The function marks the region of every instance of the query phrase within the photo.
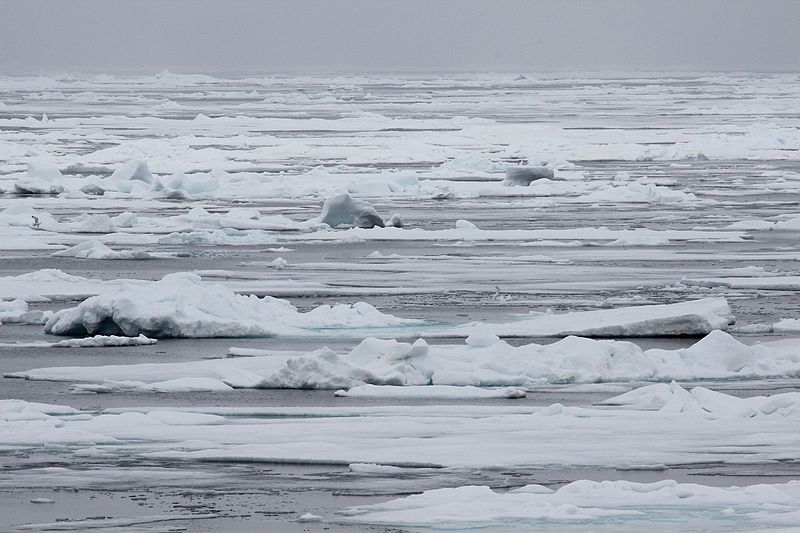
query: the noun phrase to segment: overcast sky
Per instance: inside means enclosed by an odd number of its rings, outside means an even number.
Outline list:
[[[546,70],[800,70],[800,0],[182,0],[0,0],[0,72],[91,71],[156,71],[166,68],[180,72],[319,70],[360,71],[383,70],[513,70],[532,72]]]

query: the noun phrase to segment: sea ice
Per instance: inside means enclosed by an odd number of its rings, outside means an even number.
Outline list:
[[[105,347],[134,346],[157,344],[157,339],[152,339],[140,334],[135,337],[120,336],[108,335],[96,335],[91,337],[68,339],[52,343],[52,347],[67,348],[82,348]]]
[[[740,410],[742,400],[720,393],[691,394],[702,399],[705,408],[647,410],[613,407],[568,407],[558,404],[543,407],[522,403],[511,405],[417,405],[321,407],[139,407],[110,409],[97,413],[13,400],[0,401],[0,446],[7,450],[35,449],[39,453],[82,456],[89,447],[94,455],[110,452],[133,458],[191,461],[248,461],[340,464],[369,463],[391,466],[444,467],[453,469],[580,466],[623,467],[653,465],[659,468],[713,462],[729,463],[776,464],[799,459],[795,426],[800,413],[798,393],[779,394],[760,400],[756,417]]]
[[[542,166],[520,166],[506,168],[505,175],[504,184],[509,185],[527,186],[535,180],[544,179],[554,180],[554,171],[550,168]]]
[[[522,398],[527,395],[523,389],[510,387],[500,388],[482,388],[471,386],[430,385],[424,386],[398,386],[362,385],[345,390],[337,390],[334,396],[341,397],[395,398],[453,398],[462,399],[485,398]]]
[[[17,180],[14,185],[15,192],[25,194],[59,194],[64,192],[63,177],[59,170],[51,160],[41,158],[29,160],[27,167],[26,177]]]
[[[415,528],[452,529],[492,528],[496,530],[516,530],[530,528],[555,531],[564,526],[571,531],[580,524],[580,529],[605,526],[611,521],[617,529],[638,528],[645,520],[658,531],[665,525],[667,532],[690,520],[699,520],[716,530],[737,531],[765,527],[782,518],[792,520],[800,503],[800,482],[791,481],[786,484],[716,487],[667,480],[649,483],[580,480],[568,484],[555,491],[540,485],[530,485],[506,492],[496,492],[485,486],[467,486],[431,490],[383,503],[353,507],[340,511],[338,521],[353,523]]]
[[[108,247],[98,240],[88,240],[64,250],[50,254],[55,257],[72,257],[80,259],[107,260],[128,260],[149,259],[153,257],[148,253],[141,251],[115,251]]]
[[[287,301],[274,298],[239,295],[220,285],[204,283],[196,273],[172,273],[158,281],[128,286],[116,292],[97,295],[89,298],[73,308],[63,309],[53,314],[45,325],[45,332],[60,335],[115,335],[136,336],[142,334],[152,337],[235,337],[283,335],[294,336],[326,336],[325,330],[406,326],[420,323],[415,320],[402,319],[382,313],[370,305],[360,301],[351,305],[321,306],[302,314]]]
[[[357,227],[362,228],[385,227],[384,221],[373,207],[366,201],[354,198],[349,193],[345,193],[325,200],[319,221],[333,228],[342,227]]]
[[[366,339],[347,354],[340,355],[326,348],[299,355],[274,354],[259,356],[170,363],[42,368],[6,374],[10,377],[78,382],[137,381],[147,383],[186,377],[214,378],[236,388],[302,388],[333,389],[359,387],[366,384],[375,385],[416,386],[409,392],[401,391],[400,387],[356,389],[354,393],[365,392],[402,395],[473,394],[472,388],[459,392],[454,387],[529,387],[550,383],[582,383],[716,379],[794,376],[800,372],[800,347],[793,343],[746,346],[722,331],[714,331],[689,348],[672,350],[658,349],[643,350],[633,343],[572,337],[547,345],[531,344],[515,347],[499,340],[472,345],[429,345],[420,339],[413,344],[372,338]]]
[[[663,305],[657,304],[557,314],[540,314],[532,318],[503,323],[470,323],[428,334],[428,336],[466,336],[476,330],[489,331],[502,337],[556,337],[570,335],[578,335],[586,337],[622,337],[699,335],[708,333],[716,329],[724,329],[734,320],[727,302],[724,298],[706,298],[698,300]]]
[[[44,324],[53,312],[49,311],[29,310],[27,302],[21,298],[17,298],[9,301],[4,300],[0,300],[0,324],[4,323],[39,324]]]

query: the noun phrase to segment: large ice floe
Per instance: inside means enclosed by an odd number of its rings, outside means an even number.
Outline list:
[[[127,286],[116,292],[93,296],[73,308],[63,309],[53,314],[45,323],[45,331],[52,334],[79,336],[97,334],[135,336],[143,334],[149,337],[236,337],[284,335],[289,336],[335,336],[337,331],[404,326],[421,323],[417,320],[403,319],[382,313],[367,303],[359,302],[351,305],[321,306],[303,314],[287,301],[274,298],[239,295],[220,285],[204,283],[196,273],[173,273],[158,281]]]
[[[532,387],[542,384],[717,379],[745,379],[800,375],[800,347],[793,343],[774,342],[750,346],[741,343],[726,333],[716,330],[689,348],[672,350],[662,349],[643,350],[630,342],[569,337],[548,345],[531,344],[515,347],[491,336],[471,337],[463,345],[429,345],[421,339],[412,344],[372,338],[366,339],[344,356],[324,347],[303,355],[270,355],[175,363],[154,363],[123,365],[42,368],[8,374],[6,376],[31,379],[113,384],[117,382],[138,382],[146,385],[181,378],[215,379],[222,385],[237,388],[296,388],[341,389],[371,385],[394,386],[389,388],[356,388],[351,395],[391,396],[396,395],[440,396],[458,393],[452,389],[421,386]],[[402,392],[395,386],[415,386],[414,391]]]
[[[16,400],[0,400],[0,447],[6,450],[28,450],[66,456],[131,458],[192,461],[246,461],[341,464],[370,463],[381,465],[462,469],[485,468],[592,466],[665,470],[675,465],[722,463],[778,464],[800,459],[795,426],[800,418],[800,398],[797,393],[776,394],[768,398],[744,399],[718,394],[702,404],[716,406],[711,410],[695,407],[697,398],[709,394],[683,391],[676,395],[684,408],[645,409],[626,407],[566,407],[557,403],[545,407],[522,403],[502,405],[415,405],[357,406],[342,398],[343,406],[257,407],[148,407],[110,408],[98,413]],[[165,380],[151,390],[171,390],[176,383]],[[742,402],[750,402],[751,411],[741,409]],[[215,384],[204,382],[208,390]]]
[[[578,480],[555,490],[539,485],[528,485],[506,492],[497,492],[486,486],[467,486],[431,490],[382,503],[352,507],[341,511],[335,520],[351,523],[442,530],[520,531],[586,530],[599,531],[641,530],[658,531],[694,530],[695,525],[705,530],[724,531],[747,531],[794,526],[800,518],[800,481],[791,481],[785,484],[717,487],[667,480],[651,483]]]
[[[624,337],[702,335],[718,329],[725,329],[734,320],[726,298],[705,298],[698,300],[663,305],[658,304],[565,313],[537,313],[533,317],[502,323],[474,322],[431,333],[428,336],[442,336],[446,337],[488,334],[506,337],[557,337],[571,335],[579,335],[585,337]]]
[[[689,230],[679,229],[657,230],[647,228],[625,229],[612,229],[605,227],[589,227],[554,229],[483,229],[466,220],[460,220],[455,223],[455,228],[445,229],[402,228],[390,227],[366,229],[362,228],[354,228],[342,231],[323,230],[293,235],[282,235],[280,240],[291,241],[455,241],[474,242],[497,241],[586,241],[599,244],[608,244],[612,242],[646,245],[662,245],[683,242],[742,242],[747,234],[741,231],[715,230]]]

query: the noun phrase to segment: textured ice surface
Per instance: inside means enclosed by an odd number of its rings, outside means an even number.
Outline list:
[[[343,226],[346,227],[358,227],[362,228],[385,227],[385,223],[378,213],[368,202],[354,198],[348,192],[325,200],[319,221],[334,228]]]
[[[724,298],[707,298],[699,300],[666,305],[646,305],[614,309],[556,314],[539,314],[533,318],[500,324],[496,323],[475,323],[467,324],[438,333],[444,336],[460,336],[467,335],[475,331],[487,331],[493,334],[506,337],[556,337],[570,335],[576,335],[592,337],[625,337],[691,335],[705,334],[717,329],[724,329],[734,320],[727,302]]]
[[[171,340],[152,347],[59,350],[41,341],[41,327],[8,322],[1,327],[2,372],[57,365],[64,380],[79,382],[72,392],[119,392],[108,396],[66,396],[64,383],[2,382],[0,392],[29,400],[94,406],[152,403],[152,409],[48,413],[22,408],[1,417],[0,438],[8,447],[4,481],[21,487],[120,488],[157,487],[184,485],[189,491],[176,504],[197,502],[192,491],[200,482],[221,494],[231,489],[222,471],[249,467],[190,460],[197,459],[333,462],[340,466],[315,466],[300,480],[303,502],[290,510],[331,518],[330,510],[308,505],[326,472],[335,480],[323,491],[350,494],[352,478],[363,478],[361,490],[398,493],[474,483],[498,488],[539,478],[537,466],[556,468],[549,481],[581,479],[580,462],[629,479],[692,478],[701,470],[722,471],[708,483],[751,483],[754,475],[797,476],[796,400],[778,393],[797,389],[796,297],[800,136],[797,120],[800,85],[797,74],[590,76],[581,75],[449,74],[209,77],[162,73],[156,76],[0,76],[0,297],[7,303],[19,298],[37,312],[77,305],[77,299],[150,284],[169,272],[204,270],[203,276],[239,293],[287,297],[304,311],[324,303],[364,300],[397,316],[429,317],[450,324],[481,321],[502,325],[552,308],[560,321],[570,312],[726,297],[750,348],[716,332],[688,350],[689,339],[640,339],[642,348],[570,338],[549,348],[505,346],[493,331],[470,331],[466,343],[440,338],[426,347],[369,341],[352,352],[353,342],[337,340],[332,352],[305,337],[236,341],[277,355],[238,361],[204,360],[178,365],[93,368],[89,365],[196,359],[224,352],[223,341]],[[675,509],[634,507],[645,515],[595,520],[485,524],[487,529],[648,530],[731,530],[797,526],[798,517],[776,508],[688,508],[675,498]],[[441,384],[474,386],[515,379],[533,388],[527,399],[336,398],[329,392],[226,391],[235,386],[323,386],[337,388],[406,380],[416,385],[379,390],[434,395]],[[344,194],[373,205],[381,216],[399,213],[404,228],[330,229],[313,222],[326,198]],[[720,375],[724,381],[644,390],[627,405],[587,409],[534,405],[542,398],[571,405],[625,392],[630,386],[594,380],[695,378]],[[95,240],[112,250],[151,253],[154,261],[85,261],[49,255]],[[502,182],[509,167],[551,168],[555,175],[512,188]],[[278,469],[304,470],[296,465],[260,465],[256,482],[290,498]],[[179,459],[194,476],[154,472],[152,458]],[[428,330],[393,328],[355,334],[411,338]],[[573,498],[574,513],[620,509],[597,498],[588,506]],[[408,475],[409,463],[450,467]],[[718,397],[711,388],[741,396],[774,394],[768,399]],[[33,467],[69,462],[72,474]],[[606,470],[610,466],[654,468],[648,473]],[[97,505],[102,493],[85,514],[114,514]],[[184,401],[194,406],[221,403],[235,407],[179,408]],[[270,511],[269,499],[255,498],[259,511]],[[324,400],[325,408],[286,405]],[[226,496],[202,499],[222,509]],[[23,311],[19,302],[6,309],[9,317]],[[745,383],[744,378],[782,376]],[[0,529],[13,525],[3,514]]]
[[[265,408],[251,407],[180,409],[175,407],[114,409],[99,413],[79,413],[72,409],[11,400],[0,402],[0,445],[9,450],[34,449],[67,455],[78,454],[91,445],[98,453],[111,451],[124,456],[157,459],[248,461],[338,464],[371,463],[394,466],[435,466],[455,468],[499,468],[577,465],[590,466],[669,465],[713,462],[740,463],[745,453],[748,464],[799,460],[795,428],[800,412],[797,394],[789,393],[752,401],[762,404],[756,416],[743,416],[741,399],[719,393],[702,401],[715,406],[712,412],[702,408],[672,409],[592,408],[566,407],[556,403],[547,407],[524,406],[426,405],[370,407]],[[683,396],[702,397],[708,393],[701,390]]]
[[[392,386],[362,385],[345,390],[339,390],[334,394],[339,397],[397,398],[458,398],[462,399],[479,398],[520,398],[525,397],[525,390],[511,387],[499,388],[481,388],[470,386],[431,385],[425,386]]]
[[[504,184],[511,185],[528,186],[533,181],[541,179],[548,179],[552,180],[554,177],[554,173],[552,169],[546,167],[536,166],[522,166],[518,167],[508,167],[505,172]]]
[[[346,522],[441,530],[489,528],[494,531],[527,529],[550,530],[565,526],[589,528],[614,524],[617,528],[638,527],[637,523],[653,523],[656,529],[668,524],[678,529],[689,520],[702,519],[710,521],[721,530],[740,531],[784,523],[789,524],[795,519],[800,501],[800,482],[794,481],[785,484],[719,488],[668,480],[652,483],[637,483],[626,481],[598,481],[579,480],[568,484],[555,491],[539,485],[530,485],[506,492],[496,492],[485,486],[468,486],[432,490],[378,504],[347,508],[339,513]]]
[[[58,335],[114,335],[137,336],[141,334],[151,337],[241,337],[285,335],[290,336],[319,335],[323,330],[386,327],[416,324],[420,322],[383,314],[370,305],[362,302],[350,305],[321,306],[302,314],[287,301],[274,298],[238,295],[220,285],[203,283],[198,275],[190,273],[173,273],[155,282],[132,285],[117,292],[90,297],[76,307],[61,310],[53,314],[44,326],[46,332]]]
[[[115,251],[105,245],[101,242],[96,240],[89,240],[64,250],[51,254],[56,257],[72,257],[82,259],[114,259],[118,260],[147,259],[153,257],[146,252],[136,251]]]
[[[300,356],[275,355],[175,363],[156,363],[124,365],[40,368],[8,375],[32,379],[105,382],[134,381],[149,383],[187,377],[211,378],[236,388],[309,388],[332,389],[358,387],[362,385],[529,387],[546,383],[589,383],[613,381],[664,381],[673,379],[692,380],[716,378],[733,379],[784,376],[797,376],[800,371],[800,346],[795,343],[747,346],[722,331],[714,331],[689,348],[673,350],[657,349],[643,350],[633,343],[572,337],[547,345],[532,344],[515,347],[497,339],[469,337],[466,345],[429,345],[420,339],[413,344],[372,338],[364,340],[348,354],[341,355],[325,347]],[[393,388],[355,389],[376,394],[419,395],[435,396],[438,390],[416,387],[412,393]],[[449,394],[459,394],[454,388],[445,388]]]
[[[51,315],[52,311],[46,311],[30,310],[27,302],[19,298],[8,301],[4,300],[0,300],[0,324],[5,323],[36,324],[44,324]]]

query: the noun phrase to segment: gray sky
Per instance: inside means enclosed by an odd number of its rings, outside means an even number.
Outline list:
[[[800,0],[259,0],[0,0],[0,72],[97,71],[156,71],[166,68],[180,72],[315,70],[369,71],[374,70],[621,70],[800,70]]]

